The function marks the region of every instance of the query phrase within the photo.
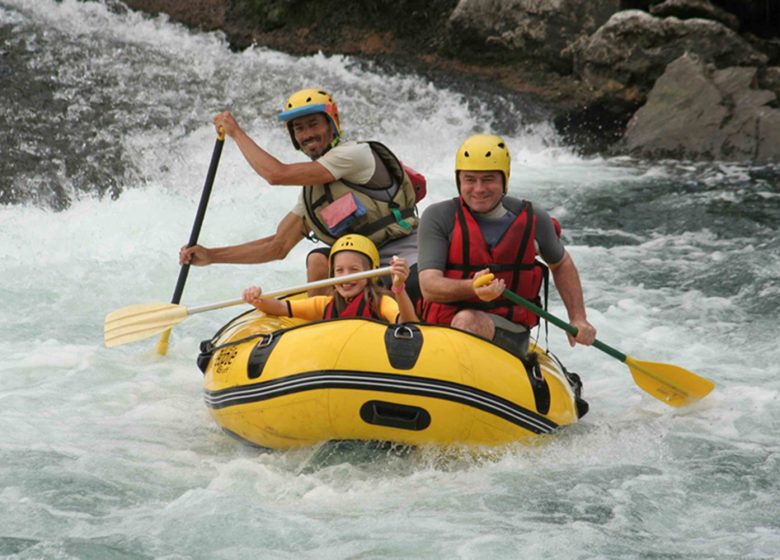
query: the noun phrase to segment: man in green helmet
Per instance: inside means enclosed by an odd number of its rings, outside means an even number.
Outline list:
[[[364,235],[373,241],[379,249],[382,264],[388,264],[393,256],[404,258],[413,268],[408,288],[414,300],[416,289],[417,224],[415,188],[400,162],[390,150],[378,142],[343,142],[337,105],[330,94],[318,89],[304,89],[290,96],[278,117],[287,127],[293,146],[307,155],[312,162],[285,164],[256,144],[239,125],[230,112],[219,113],[213,120],[216,127],[222,127],[226,135],[233,139],[252,168],[271,185],[303,185],[296,207],[279,222],[275,233],[267,237],[234,246],[207,248],[199,245],[181,248],[180,264],[206,265],[216,263],[257,264],[285,258],[291,249],[305,237],[321,241],[328,246],[314,249],[307,257],[307,279],[313,281],[328,277],[328,249],[339,236],[348,233]]]
[[[456,158],[456,180],[460,197],[430,205],[421,217],[418,265],[420,284],[424,299],[422,319],[429,322],[450,325],[479,335],[520,356],[527,352],[530,329],[538,323],[538,316],[502,297],[506,288],[540,305],[539,295],[546,273],[544,265],[535,258],[539,255],[550,268],[556,286],[568,312],[570,321],[579,330],[576,339],[569,335],[570,343],[592,344],[596,335],[596,329],[587,321],[579,275],[572,259],[561,243],[559,226],[545,211],[529,202],[506,196],[510,167],[510,154],[505,142],[499,136],[482,134],[470,137],[459,148]],[[491,271],[496,277],[486,286],[474,288],[473,279]]]

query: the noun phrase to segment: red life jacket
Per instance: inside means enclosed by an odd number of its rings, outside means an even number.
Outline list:
[[[323,315],[323,319],[331,319],[349,317],[356,317],[379,318],[372,311],[365,297],[365,293],[363,291],[348,304],[340,314],[337,310],[334,297],[326,306]]]
[[[492,250],[488,246],[476,220],[462,199],[454,199],[456,203],[456,218],[449,249],[446,268],[443,275],[448,278],[464,279],[473,277],[476,272],[488,268],[499,278],[503,278],[508,289],[541,306],[539,294],[543,282],[545,266],[536,259],[535,239],[536,219],[530,202],[524,200],[517,216]],[[423,321],[449,325],[457,312],[462,309],[475,309],[497,314],[530,328],[539,323],[538,317],[527,309],[513,304],[503,297],[489,302],[484,302],[475,296],[469,300],[452,303],[425,302],[423,306]]]

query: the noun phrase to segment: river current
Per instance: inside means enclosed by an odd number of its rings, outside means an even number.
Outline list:
[[[462,93],[418,75],[396,73],[350,57],[316,55],[300,58],[261,48],[232,53],[221,34],[193,32],[175,24],[128,11],[117,1],[0,0],[0,123],[6,135],[0,153],[0,437],[0,558],[40,559],[229,558],[775,558],[780,557],[780,353],[777,324],[780,299],[780,167],[583,157],[564,147],[544,120],[525,121],[518,100]],[[177,249],[187,241],[215,140],[210,118],[228,108],[256,141],[284,161],[301,161],[275,117],[288,93],[313,84],[335,92],[346,132],[355,139],[380,139],[428,177],[430,191],[421,208],[454,195],[453,156],[462,139],[475,132],[501,131],[514,157],[510,193],[539,203],[562,221],[566,244],[580,270],[590,317],[603,341],[636,358],[676,364],[715,381],[717,388],[707,398],[687,408],[671,409],[638,389],[625,365],[592,348],[568,348],[564,334],[551,325],[547,344],[569,367],[582,375],[591,411],[579,424],[534,443],[486,451],[382,449],[329,444],[286,453],[264,453],[228,437],[213,423],[201,399],[201,375],[194,362],[199,343],[237,312],[226,309],[197,315],[174,329],[167,357],[154,355],[154,339],[109,350],[102,347],[103,320],[107,312],[134,303],[169,301],[178,275]],[[203,245],[227,245],[269,235],[297,198],[297,188],[268,187],[227,139],[201,235]],[[285,261],[258,266],[193,267],[181,302],[194,306],[237,298],[250,283],[276,290],[305,282],[303,260],[310,246],[302,242]],[[550,311],[565,317],[562,303],[553,293]]]

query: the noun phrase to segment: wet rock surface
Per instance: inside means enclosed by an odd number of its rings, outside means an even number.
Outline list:
[[[637,111],[628,124],[626,132],[616,151],[651,158],[668,158],[702,160],[751,161],[757,163],[777,161],[777,148],[780,144],[780,110],[771,105],[777,101],[776,93],[758,88],[757,69],[752,67],[731,67],[720,69],[706,64],[693,55],[686,53],[670,64],[649,93],[647,103]]]

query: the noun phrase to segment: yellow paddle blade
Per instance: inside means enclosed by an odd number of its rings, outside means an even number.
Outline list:
[[[104,326],[104,342],[106,347],[112,347],[152,337],[176,325],[188,317],[188,311],[186,307],[176,304],[156,303],[154,304],[140,304],[128,306],[111,312],[106,316]]]
[[[701,399],[711,392],[715,386],[713,382],[676,365],[638,360],[627,356],[625,362],[628,366],[637,385],[651,395],[672,407],[681,407]]]
[[[167,329],[161,336],[157,344],[156,349],[157,353],[161,356],[165,356],[168,352],[169,340],[171,332],[171,329]]]

